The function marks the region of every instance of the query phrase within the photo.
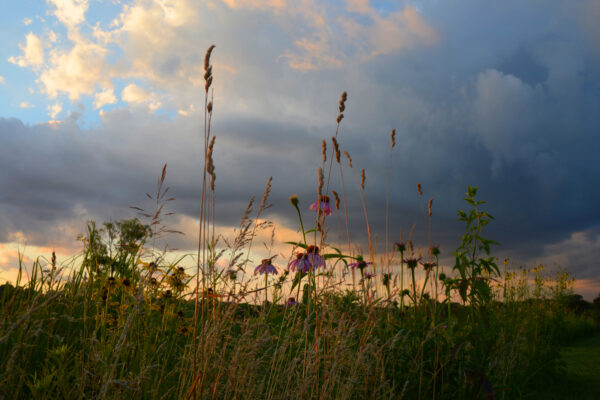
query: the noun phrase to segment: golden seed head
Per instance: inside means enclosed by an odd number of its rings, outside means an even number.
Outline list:
[[[432,214],[432,208],[433,198],[431,198],[428,203],[428,214],[431,218]]]
[[[391,136],[392,149],[393,148],[394,148],[396,143],[395,141],[395,137],[396,133],[395,129],[392,129]]]
[[[364,191],[365,188],[364,185],[366,180],[365,169],[361,169],[361,187]]]
[[[417,187],[418,194],[422,196],[423,195],[421,183],[419,183],[418,182]]]
[[[336,121],[339,124],[343,118],[344,117],[343,113],[340,113],[337,118]]]
[[[211,54],[213,50],[215,47],[215,45],[211,45],[207,50],[204,61],[204,70],[206,71],[209,69],[210,65],[210,60]]]
[[[340,157],[341,157],[339,148],[339,144],[336,138],[334,137],[332,137],[332,142],[334,146],[336,161],[339,165],[340,161]]]
[[[339,209],[340,203],[340,199],[337,192],[334,189],[332,192],[334,196],[335,200],[335,206],[338,211]]]
[[[322,151],[323,163],[327,162],[326,161],[326,156],[327,148],[326,141],[327,140],[323,139],[322,144]]]
[[[343,153],[347,158],[348,159],[349,167],[352,168],[352,160],[348,152],[344,150]]]
[[[321,195],[324,183],[324,181],[323,172],[321,167],[319,167],[318,170],[318,178],[319,182],[318,191],[319,195]]]
[[[268,180],[264,193],[259,206],[259,210],[261,210],[261,211],[265,208],[268,197],[271,189],[272,175]]]

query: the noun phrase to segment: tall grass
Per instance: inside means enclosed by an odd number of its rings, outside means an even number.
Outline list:
[[[598,329],[597,321],[572,314],[564,302],[572,292],[572,281],[568,274],[549,276],[543,268],[501,271],[490,251],[494,242],[484,237],[484,227],[493,220],[476,198],[477,188],[468,187],[465,199],[471,209],[459,212],[459,219],[465,223],[465,234],[453,255],[457,258],[451,275],[439,273],[440,248],[431,245],[432,200],[425,216],[429,236],[425,255],[409,240],[389,245],[387,222],[385,251],[378,255],[370,233],[365,187],[366,173],[356,174],[349,154],[342,148],[340,130],[347,94],[341,96],[328,169],[326,143],[322,146],[323,164],[319,169],[312,214],[295,195],[289,198],[300,227],[298,237],[288,244],[298,253],[275,276],[271,257],[254,263],[252,245],[259,231],[272,227],[262,219],[271,188],[270,178],[254,218],[251,199],[233,240],[215,235],[215,167],[212,156],[216,138],[210,132],[213,105],[208,92],[212,84],[211,46],[205,60],[205,94],[204,165],[200,207],[199,241],[194,272],[183,267],[182,259],[168,262],[167,249],[156,244],[162,234],[177,233],[166,228],[163,217],[167,215],[166,165],[162,170],[153,199],[153,212],[136,207],[146,224],[135,218],[101,226],[89,222],[79,260],[61,271],[54,257],[49,261],[38,258],[29,269],[20,263],[19,272],[30,272],[28,279],[0,286],[0,397],[9,399],[30,398],[184,399],[195,398],[252,399],[362,399],[367,398],[414,399],[485,398],[510,399],[529,396],[560,372],[559,345],[573,336]],[[353,251],[341,153],[345,154],[360,192],[368,237],[369,258]],[[331,182],[334,159],[338,166],[343,204],[347,250],[339,248],[329,242],[329,193],[333,193],[340,211],[340,199]],[[346,285],[352,274],[352,286]]]

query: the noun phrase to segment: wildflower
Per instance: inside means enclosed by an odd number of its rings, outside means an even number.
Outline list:
[[[326,267],[326,266],[324,258],[319,255],[319,246],[309,245],[306,252],[307,253],[308,259],[311,263],[313,268],[315,269],[319,267]]]
[[[439,245],[431,245],[429,251],[430,249],[430,253],[434,256],[438,256],[440,254]]]
[[[292,206],[297,207],[299,202],[299,200],[298,195],[294,195],[290,197],[289,196],[289,200]]]
[[[155,278],[151,278],[150,281],[150,285],[155,286],[158,284],[157,279]]]
[[[383,274],[382,282],[384,286],[389,287],[391,281],[392,275],[391,273],[387,273]]]
[[[421,262],[421,264],[424,268],[426,272],[430,272],[436,265],[436,263],[434,262],[424,262],[426,263]]]
[[[254,272],[255,276],[258,273],[262,275],[263,274],[278,274],[277,269],[272,264],[272,258],[268,258],[270,259],[263,259],[259,265],[255,268]]]
[[[319,212],[319,215],[325,215],[327,216],[332,214],[332,209],[330,205],[330,200],[329,196],[321,195],[318,200],[311,204],[309,208],[310,208],[310,210],[315,212]]]
[[[235,271],[231,270],[228,272],[228,276],[231,281],[236,281],[237,279],[237,275]]]
[[[171,298],[172,296],[172,291],[170,290],[166,290],[163,295],[165,299],[166,298]]]
[[[368,280],[369,280],[375,277],[375,274],[373,273],[365,273],[363,279]]]
[[[359,256],[358,261],[353,263],[350,263],[348,266],[353,269],[357,268],[362,271],[369,265],[374,264],[371,262],[367,262],[362,259],[363,258]]]
[[[396,249],[400,252],[404,252],[406,249],[406,244],[403,242],[395,242]]]
[[[417,265],[420,260],[420,258],[416,258],[412,257],[414,258],[408,258],[403,260],[404,263],[406,263],[408,268],[414,270],[417,266]]]
[[[303,253],[298,253],[296,259],[291,261],[287,266],[293,271],[299,270],[304,273],[317,268],[326,266],[325,261],[319,254],[319,247],[310,245],[312,246],[308,246],[307,251]]]
[[[111,276],[111,278],[110,276],[107,280],[110,286],[113,286],[116,282],[115,278]]]
[[[189,328],[187,326],[183,325],[182,325],[177,328],[178,333],[186,335],[189,331]]]
[[[173,289],[176,291],[182,291],[187,286],[180,275],[176,273],[172,274],[167,277],[167,282],[171,287]]]
[[[124,278],[122,282],[123,286],[127,288],[129,288],[131,286],[131,282],[128,278]]]
[[[298,304],[295,299],[294,297],[289,297],[285,304],[286,307],[293,306]]]

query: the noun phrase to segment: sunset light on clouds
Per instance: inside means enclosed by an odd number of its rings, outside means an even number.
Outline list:
[[[269,176],[273,176],[272,207],[264,214],[277,225],[277,251],[290,252],[281,242],[297,239],[297,219],[287,197],[298,193],[304,213],[315,199],[317,170],[321,164],[320,141],[333,137],[340,93],[349,92],[339,136],[340,145],[351,154],[357,171],[365,167],[370,225],[383,247],[390,130],[398,131],[391,174],[390,231],[396,241],[415,225],[415,245],[427,248],[427,230],[415,185],[422,182],[425,200],[434,197],[431,239],[442,248],[442,260],[449,266],[464,226],[455,219],[467,185],[477,186],[489,212],[496,218],[486,235],[502,244],[492,251],[500,259],[510,257],[514,265],[567,267],[577,280],[576,289],[589,299],[600,293],[600,135],[600,48],[598,24],[600,9],[596,1],[510,1],[262,0],[32,0],[5,4],[0,22],[4,44],[0,54],[0,280],[13,279],[20,249],[26,249],[28,260],[58,248],[63,259],[82,249],[76,234],[84,232],[86,220],[104,221],[135,217],[130,205],[143,205],[164,163],[168,164],[167,183],[175,200],[170,207],[177,213],[167,222],[186,236],[169,238],[169,245],[192,253],[196,246],[201,182],[204,111],[204,53],[213,43],[214,117],[217,218],[220,233],[235,229],[251,195],[260,199]],[[346,173],[353,240],[366,248],[365,223],[352,170]],[[331,218],[331,241],[338,240],[336,213]],[[268,233],[256,245],[271,239]]]

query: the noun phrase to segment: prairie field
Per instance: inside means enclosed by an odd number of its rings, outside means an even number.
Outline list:
[[[17,399],[487,399],[600,397],[597,377],[598,337],[600,330],[600,297],[591,305],[573,292],[573,280],[566,270],[548,271],[543,265],[515,267],[494,257],[495,240],[486,238],[486,226],[493,221],[475,187],[467,186],[464,209],[457,216],[466,229],[453,249],[434,246],[435,232],[431,232],[432,200],[425,202],[420,183],[415,192],[422,204],[427,243],[412,243],[412,230],[403,238],[389,236],[386,222],[385,246],[377,245],[371,233],[364,185],[365,169],[355,172],[350,155],[339,148],[338,129],[322,142],[322,164],[316,168],[315,199],[302,199],[290,192],[289,214],[297,220],[296,236],[281,245],[289,247],[289,259],[280,262],[275,253],[261,261],[254,260],[258,234],[272,227],[264,213],[269,208],[270,178],[261,201],[250,201],[232,238],[215,233],[215,168],[213,151],[211,86],[212,82],[211,45],[205,57],[204,164],[199,216],[197,253],[174,258],[167,248],[158,244],[179,233],[166,225],[169,202],[166,163],[160,174],[154,194],[147,194],[154,208],[133,207],[138,217],[100,224],[90,221],[81,236],[82,252],[68,260],[37,258],[31,266],[20,263],[17,281],[0,286],[0,399]],[[355,175],[366,223],[365,244],[351,243],[345,190],[344,167]],[[330,240],[334,212],[346,223],[340,230],[343,241]],[[340,95],[337,128],[343,123],[347,94]],[[455,264],[442,267],[439,254],[452,255]],[[390,172],[396,136],[393,130],[390,136]],[[342,186],[329,185],[333,175]]]

